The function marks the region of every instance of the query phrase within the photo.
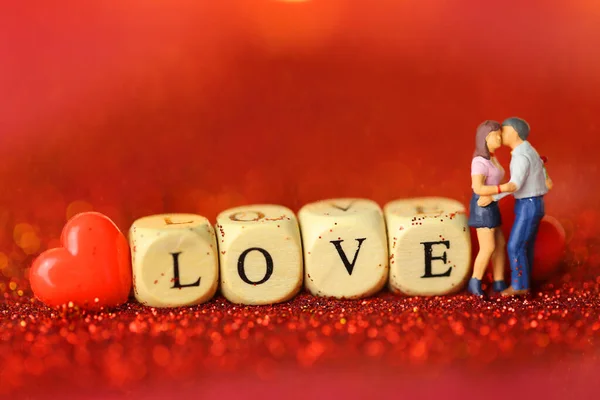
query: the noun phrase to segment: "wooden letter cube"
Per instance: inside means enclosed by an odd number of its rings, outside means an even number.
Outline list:
[[[136,299],[143,304],[155,307],[176,307],[202,303],[212,299],[218,287],[218,267],[217,246],[213,227],[205,217],[188,214],[166,214],[145,217],[135,221],[130,230],[129,235],[132,252],[132,260],[134,291]]]
[[[470,233],[464,206],[459,202],[448,198],[427,197],[393,201],[387,204],[384,209],[388,232],[390,260],[390,289],[410,295],[430,296],[447,294],[461,290],[471,271],[471,248]]]
[[[361,199],[332,199],[305,205],[298,213],[303,238],[305,270],[305,286],[313,295],[343,298],[361,298],[375,293],[385,286],[388,276],[388,263],[387,240],[382,209],[373,201]]]
[[[217,229],[221,274],[221,290],[224,296],[233,303],[253,305],[270,304],[286,301],[294,296],[301,289],[303,276],[302,253],[302,244],[297,219],[292,211],[282,206],[274,205],[251,205],[226,210],[217,217]]]

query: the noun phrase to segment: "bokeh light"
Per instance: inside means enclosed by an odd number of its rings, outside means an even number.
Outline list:
[[[0,270],[1,270],[7,267],[9,262],[8,256],[5,253],[1,252],[0,253]]]
[[[327,45],[336,33],[343,18],[347,2],[340,0],[314,1],[287,1],[260,0],[251,2],[239,2],[240,6],[237,11],[243,28],[248,34],[249,38],[256,38],[261,45],[269,52],[276,53],[284,52],[313,50]]]
[[[82,200],[75,200],[68,205],[66,211],[66,219],[68,220],[80,213],[94,211],[93,205],[86,201]]]

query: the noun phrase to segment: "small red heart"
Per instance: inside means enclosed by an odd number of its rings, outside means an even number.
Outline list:
[[[75,305],[85,308],[98,308],[102,306],[117,306],[127,301],[132,285],[130,253],[127,240],[117,227],[108,217],[96,212],[87,212],[76,215],[67,222],[61,234],[61,247],[45,251],[33,263],[30,273],[30,284],[35,295],[49,306],[59,306],[71,302]]]

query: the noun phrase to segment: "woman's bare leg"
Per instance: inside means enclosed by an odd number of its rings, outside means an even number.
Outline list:
[[[503,233],[501,229],[497,228],[495,231],[495,249],[492,255],[493,275],[495,281],[504,281],[505,271],[506,254],[505,250],[506,246],[506,241]]]
[[[475,260],[472,277],[481,280],[490,261],[495,250],[496,237],[495,231],[498,229],[492,228],[478,228],[477,233],[479,244],[479,252]]]

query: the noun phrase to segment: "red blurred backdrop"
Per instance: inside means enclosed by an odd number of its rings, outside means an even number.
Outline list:
[[[546,157],[555,188],[547,197],[547,213],[556,217],[565,227],[571,257],[587,266],[600,266],[598,251],[599,202],[597,150],[600,144],[598,117],[600,106],[600,4],[595,0],[509,0],[496,4],[474,0],[300,0],[148,1],[111,2],[5,2],[0,17],[0,292],[29,290],[25,276],[31,259],[47,248],[55,246],[65,220],[76,212],[93,209],[107,214],[125,231],[136,217],[163,212],[195,212],[213,219],[220,210],[237,205],[262,202],[283,204],[296,210],[306,202],[330,197],[353,196],[372,198],[382,205],[396,198],[438,194],[467,202],[470,195],[470,163],[476,126],[484,119],[500,120],[515,115],[526,118],[532,126],[531,142]],[[577,371],[565,378],[559,364],[535,373],[556,386],[581,381]],[[413,381],[410,391],[418,394],[424,381]],[[505,150],[498,155],[507,167],[510,154]],[[393,377],[387,377],[385,387],[394,391]],[[221,393],[226,384],[212,388]],[[515,382],[513,374],[503,380]],[[472,378],[463,376],[461,385]]]
[[[600,6],[594,0],[506,2],[498,6],[474,0],[448,1],[274,1],[251,1],[95,2],[71,2],[62,6],[14,2],[4,5],[0,25],[0,183],[0,264],[3,276],[25,286],[23,270],[32,256],[55,244],[67,216],[89,208],[106,213],[125,231],[136,217],[158,212],[195,212],[211,218],[226,207],[255,202],[281,203],[296,210],[304,203],[327,197],[356,196],[371,198],[382,204],[402,196],[443,195],[467,202],[470,193],[469,168],[475,128],[480,121],[518,115],[531,122],[531,141],[549,160],[549,169],[557,186],[547,198],[547,213],[556,216],[566,227],[569,241],[576,235],[578,222],[597,218],[598,191],[598,133],[597,111],[600,104],[600,55],[598,49]],[[508,150],[499,155],[508,164]],[[586,236],[598,233],[593,224]]]

